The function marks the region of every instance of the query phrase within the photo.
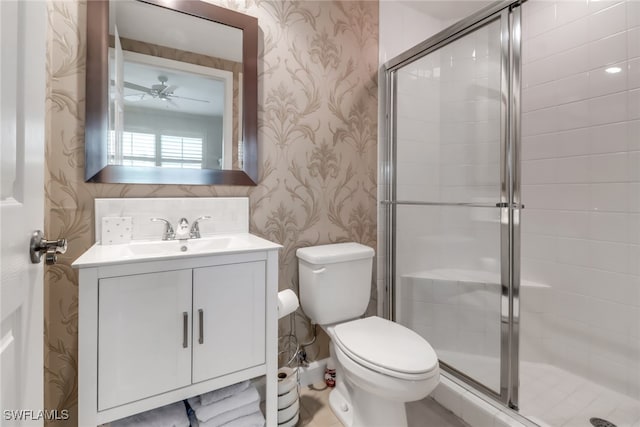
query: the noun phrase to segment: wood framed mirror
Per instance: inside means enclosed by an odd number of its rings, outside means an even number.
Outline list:
[[[133,18],[133,29],[113,34],[115,13],[108,0],[92,0],[87,2],[86,115],[85,122],[85,181],[101,183],[204,185],[256,185],[258,177],[257,120],[257,71],[258,25],[256,18],[198,0],[111,0],[112,5],[142,9],[142,18]],[[234,45],[214,38],[218,32],[231,33],[240,30],[241,52],[236,53],[241,62],[229,59],[211,50],[216,46]],[[144,32],[162,35],[159,40],[148,40]],[[125,21],[135,15],[129,9],[122,14]],[[169,46],[168,37],[174,37],[176,44]],[[222,100],[215,98],[215,93],[224,93]],[[219,63],[224,63],[223,70],[217,70]],[[194,34],[184,33],[198,27]],[[206,25],[220,25],[215,30]]]

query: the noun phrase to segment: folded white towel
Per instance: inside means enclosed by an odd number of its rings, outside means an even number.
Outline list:
[[[249,380],[248,380],[235,384],[216,390],[200,395],[200,401],[201,405],[205,406],[216,402],[239,393],[247,389],[251,384]]]
[[[198,421],[198,427],[220,427],[239,418],[243,418],[254,413],[259,410],[259,402],[253,402],[255,403],[248,404],[230,411],[225,412],[208,420],[207,422]],[[196,416],[197,419],[197,413]]]
[[[110,427],[189,427],[190,423],[184,403],[182,401],[168,405],[112,422]]]
[[[238,418],[225,424],[220,427],[264,427],[265,423],[265,420],[261,412],[258,409],[258,411],[243,417]]]
[[[224,413],[242,408],[254,403],[259,403],[259,395],[255,387],[252,386],[242,392],[209,405],[202,405],[200,400],[198,397],[189,399],[189,403],[195,412],[197,419],[201,422],[205,422]]]

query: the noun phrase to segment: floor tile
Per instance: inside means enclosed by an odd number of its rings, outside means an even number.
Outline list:
[[[520,411],[524,416],[535,417],[552,426],[573,427],[583,426],[590,427],[589,418],[594,417],[605,419],[621,427],[628,427],[640,422],[640,401],[634,399],[551,365],[525,362],[521,364]]]
[[[342,427],[342,425],[333,413],[329,405],[329,394],[332,389],[325,386],[324,383],[320,383],[300,388],[301,419],[297,426],[312,427]],[[435,426],[440,427],[468,427],[467,424],[429,397],[420,401],[407,404],[407,411],[409,426],[412,427]]]
[[[468,425],[465,422],[429,397],[420,401],[408,403],[407,408],[408,423],[410,427],[415,426],[433,426],[456,427],[464,427]]]

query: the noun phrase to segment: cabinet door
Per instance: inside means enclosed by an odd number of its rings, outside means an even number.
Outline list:
[[[255,262],[194,269],[193,302],[193,382],[195,383],[265,363],[265,262]]]
[[[191,328],[192,270],[179,270],[165,272],[99,279],[98,348],[98,409],[102,410],[191,384]]]

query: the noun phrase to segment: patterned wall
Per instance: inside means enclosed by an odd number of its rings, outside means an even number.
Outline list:
[[[159,197],[250,196],[251,232],[285,245],[280,254],[280,289],[297,288],[296,248],[304,246],[341,241],[357,241],[376,248],[376,214],[378,1],[309,1],[219,0],[219,4],[258,17],[261,30],[259,82],[259,129],[261,176],[258,187],[87,184],[83,180],[86,3],[73,0],[49,2],[47,133],[46,154],[47,167],[45,228],[48,236],[63,236],[69,239],[69,250],[55,266],[45,269],[45,404],[47,408],[71,409],[73,415],[66,425],[76,425],[77,380],[78,280],[70,263],[93,243],[93,202],[95,197]],[[311,352],[311,357],[324,357],[327,352],[325,336]],[[297,329],[301,337],[307,329],[306,322],[300,321]],[[370,307],[376,308],[374,294]]]

